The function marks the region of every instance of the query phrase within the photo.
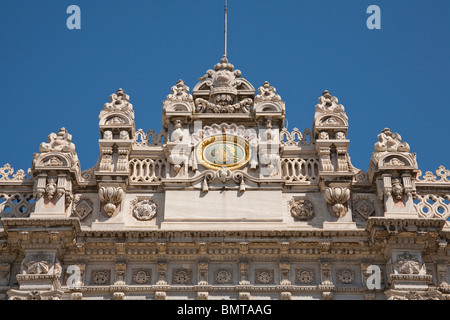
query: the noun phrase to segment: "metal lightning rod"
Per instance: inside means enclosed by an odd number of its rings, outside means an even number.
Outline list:
[[[226,59],[227,55],[227,0],[225,0],[225,14],[224,31],[224,56]]]

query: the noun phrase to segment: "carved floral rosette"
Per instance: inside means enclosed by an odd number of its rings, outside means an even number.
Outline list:
[[[130,209],[133,217],[140,221],[149,221],[153,219],[157,215],[158,209],[158,205],[156,201],[152,197],[144,196],[140,196],[132,200],[130,204]]]
[[[255,270],[255,283],[260,284],[273,284],[274,282],[274,270],[272,269],[259,269]]]
[[[216,283],[221,284],[228,284],[232,282],[232,270],[230,269],[219,269],[214,271],[214,279]]]
[[[355,280],[355,273],[353,270],[349,269],[339,269],[341,270],[337,270],[337,278],[340,283],[345,284],[350,284],[354,282]]]
[[[180,284],[184,285],[193,283],[192,282],[192,279],[193,273],[192,269],[186,269],[182,268],[180,269],[176,269],[173,271],[172,278],[172,283],[176,284]]]
[[[92,269],[90,283],[96,285],[106,285],[110,283],[111,275],[111,270],[109,269],[94,269],[93,271]]]
[[[150,283],[151,279],[151,269],[146,269],[140,268],[138,269],[133,269],[132,274],[132,279],[133,283],[137,284],[142,285]]]
[[[307,268],[303,268],[301,269],[297,269],[296,272],[296,283],[299,284],[313,284],[315,281],[315,273],[313,269]]]

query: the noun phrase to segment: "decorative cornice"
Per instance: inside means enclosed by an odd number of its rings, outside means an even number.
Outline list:
[[[340,238],[340,241],[346,241],[343,239],[352,238],[353,241],[366,238],[369,234],[364,230],[330,230],[317,229],[313,230],[139,230],[82,230],[79,234],[80,237],[89,238],[109,238],[142,239],[145,241],[153,242],[157,239],[164,241],[173,241],[180,240],[185,241],[189,239],[193,241],[204,238],[217,239],[221,241],[225,238],[231,240],[262,239],[266,241],[282,241],[279,239],[297,239],[300,241],[306,241],[310,238]]]
[[[424,231],[432,231],[437,232],[441,231],[445,224],[445,220],[439,219],[432,219],[422,218],[418,219],[410,218],[403,218],[399,219],[397,218],[375,217],[369,217],[366,228],[367,231],[370,232],[376,227],[385,227],[386,230],[393,231],[417,232]]]

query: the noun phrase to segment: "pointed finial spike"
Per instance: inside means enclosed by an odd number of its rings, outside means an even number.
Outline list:
[[[226,59],[227,53],[227,10],[227,0],[225,0],[225,9],[224,30],[224,56]]]

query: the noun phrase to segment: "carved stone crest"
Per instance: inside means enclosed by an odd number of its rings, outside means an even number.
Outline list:
[[[289,201],[289,210],[291,214],[292,217],[297,220],[303,221],[307,221],[311,220],[314,216],[314,212],[312,203],[308,200],[302,197],[292,197],[294,198]]]
[[[199,79],[205,88],[209,88],[209,99],[199,98],[195,99],[195,103],[198,113],[249,113],[254,99],[247,97],[239,97],[239,88],[246,84],[246,80],[241,78],[241,70],[234,70],[234,66],[228,62],[227,58],[224,56],[219,63],[215,65],[214,70],[210,69],[204,76]]]

